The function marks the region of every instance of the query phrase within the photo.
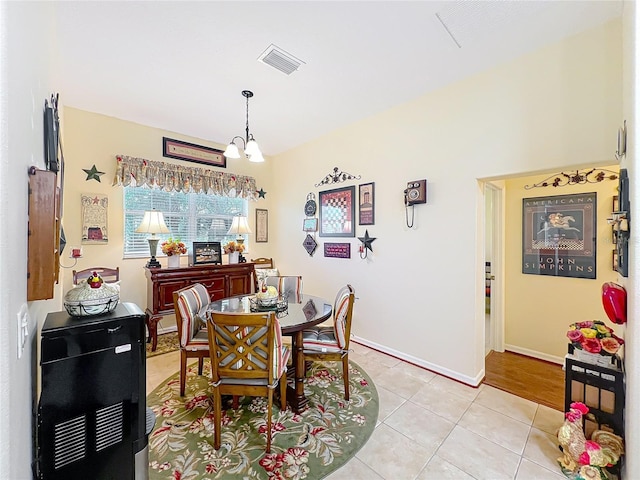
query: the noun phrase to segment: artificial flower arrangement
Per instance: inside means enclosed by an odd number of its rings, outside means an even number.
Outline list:
[[[611,356],[616,355],[624,341],[615,335],[612,329],[608,327],[601,321],[590,321],[578,322],[571,325],[567,333],[567,336],[575,348],[591,353],[606,356]]]
[[[605,469],[616,465],[624,452],[623,439],[619,436],[605,430],[595,430],[589,440],[585,437],[583,427],[583,417],[589,413],[589,409],[583,402],[572,402],[570,406],[570,411],[565,413],[565,420],[563,424],[558,430],[557,436],[563,455],[557,459],[565,476],[575,480],[609,480]]]
[[[235,241],[231,241],[226,244],[225,244],[223,248],[225,254],[236,252],[242,253],[244,250],[244,245]]]
[[[161,248],[162,252],[168,256],[184,254],[188,253],[185,244],[178,239],[173,240],[170,236],[166,241],[161,244]]]

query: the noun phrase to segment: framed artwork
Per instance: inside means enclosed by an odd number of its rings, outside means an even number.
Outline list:
[[[206,264],[222,264],[222,251],[220,242],[193,242],[191,258],[191,265]]]
[[[255,213],[256,231],[256,243],[264,243],[268,242],[268,209],[256,209]]]
[[[596,192],[589,193],[531,198],[523,198],[523,253],[522,274],[528,274],[596,279]]]
[[[318,222],[317,218],[307,218],[303,220],[303,231],[308,232],[316,232],[318,227]]]
[[[81,243],[86,244],[108,244],[108,229],[107,225],[108,211],[108,196],[103,194],[81,194],[82,239],[81,237]]]
[[[358,203],[359,211],[359,225],[375,225],[375,210],[374,182],[368,183],[359,185],[359,199]]]
[[[354,221],[355,213],[355,186],[350,186],[319,192],[320,220],[320,231],[319,235],[322,237],[355,237]]]
[[[166,157],[218,167],[226,168],[226,159],[223,154],[223,151],[208,147],[163,137],[163,156]]]
[[[324,257],[339,258],[343,258],[347,259],[351,258],[351,243],[324,243]]]

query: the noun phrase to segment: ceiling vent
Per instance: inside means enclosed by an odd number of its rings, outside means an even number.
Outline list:
[[[288,75],[289,75],[298,69],[304,63],[300,60],[276,46],[272,44],[259,56],[258,61],[271,66],[276,69]]]

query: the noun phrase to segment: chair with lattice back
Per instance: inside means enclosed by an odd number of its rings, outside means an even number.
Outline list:
[[[280,410],[286,410],[286,366],[290,353],[289,349],[282,345],[280,325],[273,311],[253,313],[228,313],[212,312],[208,328],[209,347],[212,370],[212,384],[214,403],[214,447],[217,451],[221,445],[221,395],[243,396],[267,396],[267,411],[266,452],[270,453],[271,439],[273,392],[280,381]]]

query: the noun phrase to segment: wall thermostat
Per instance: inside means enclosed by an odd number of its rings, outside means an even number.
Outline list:
[[[407,183],[407,189],[405,190],[406,200],[406,204],[409,205],[422,204],[426,203],[426,180],[424,179],[422,180],[413,181]]]

